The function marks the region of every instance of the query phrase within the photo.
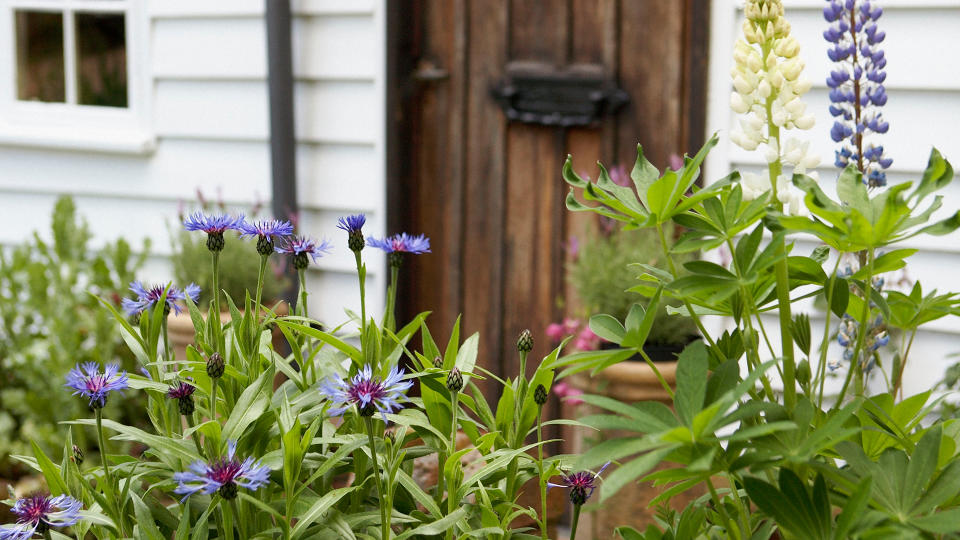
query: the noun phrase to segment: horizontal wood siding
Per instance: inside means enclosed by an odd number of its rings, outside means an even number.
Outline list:
[[[880,3],[885,11],[878,24],[887,35],[882,47],[888,60],[885,84],[889,99],[882,112],[891,126],[888,134],[866,138],[881,143],[894,162],[888,174],[888,183],[919,180],[934,145],[957,166],[960,162],[960,139],[955,136],[955,121],[960,118],[960,58],[950,53],[956,29],[960,27],[960,3],[956,0],[887,0]],[[708,120],[707,131],[720,131],[721,141],[707,162],[708,177],[715,180],[731,168],[756,171],[765,166],[760,152],[749,152],[729,143],[727,135],[735,126],[736,116],[728,106],[732,86],[729,78],[734,40],[738,37],[743,18],[740,0],[714,1],[712,16]],[[791,131],[788,135],[810,141],[810,148],[823,159],[818,170],[824,190],[833,194],[838,170],[833,167],[835,145],[828,134],[834,121],[828,111],[829,101],[825,81],[831,67],[822,33],[827,28],[822,13],[824,2],[811,0],[784,0],[786,13],[806,64],[805,75],[813,81],[813,90],[803,99],[816,118],[816,126],[808,132]],[[930,387],[941,378],[945,367],[956,361],[947,356],[959,352],[960,318],[950,317],[932,323],[916,338],[906,376],[906,392],[917,392]],[[951,269],[960,266],[960,232],[944,237],[921,237],[905,242],[903,246],[921,249],[910,260],[907,276],[922,281],[925,290],[959,290]],[[944,206],[932,219],[945,217],[960,208],[960,181],[943,190]],[[815,245],[812,241],[799,240],[796,249],[798,253],[809,253]],[[834,344],[830,352],[832,357],[840,357],[840,352]]]
[[[48,229],[49,213],[59,193],[72,193],[95,234],[95,245],[122,235],[138,246],[142,238],[152,239],[152,254],[144,278],[152,280],[169,279],[170,230],[178,228],[177,211],[181,200],[192,201],[198,187],[212,200],[219,194],[230,207],[246,208],[255,200],[270,201],[269,117],[263,0],[233,0],[229,2],[200,2],[176,0],[150,0],[148,8],[150,38],[148,43],[156,150],[148,155],[118,155],[0,146],[0,190],[5,226],[0,229],[0,246],[22,242],[35,229]],[[384,234],[385,185],[383,127],[383,0],[294,0],[293,33],[300,226],[303,233],[331,239],[338,250],[320,262],[309,278],[311,313],[331,324],[344,320],[343,306],[359,310],[352,260],[341,231],[334,228],[338,216],[362,211],[369,215],[368,234]],[[376,313],[384,302],[383,256],[368,250],[368,300]]]

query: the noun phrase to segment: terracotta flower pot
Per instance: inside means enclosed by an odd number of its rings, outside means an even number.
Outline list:
[[[650,501],[665,490],[646,483],[632,482],[620,489],[615,496],[603,502],[597,510],[583,513],[580,518],[579,535],[588,538],[613,538],[616,527],[627,525],[641,531],[654,522],[655,509],[647,507]],[[626,403],[633,403],[641,401],[659,401],[671,406],[671,399],[651,369],[645,362],[626,361],[611,366],[591,377],[588,373],[581,373],[571,377],[570,384],[588,394],[607,396]],[[611,430],[598,432],[581,428],[575,428],[571,440],[573,453],[582,453],[600,441],[622,436],[637,434]],[[675,388],[677,361],[659,362],[655,365],[669,385]],[[704,492],[694,489],[671,499],[671,505],[679,510]],[[575,417],[605,412],[584,403],[577,407]],[[655,470],[670,468],[676,465],[662,462]],[[614,468],[612,464],[605,474],[609,474]]]

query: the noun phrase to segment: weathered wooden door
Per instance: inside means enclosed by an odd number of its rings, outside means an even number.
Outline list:
[[[577,224],[564,207],[565,189],[560,169],[567,154],[573,154],[575,170],[594,177],[596,160],[632,166],[638,141],[644,145],[646,155],[662,170],[671,155],[698,150],[703,138],[708,2],[695,0],[393,0],[388,2],[388,158],[390,230],[427,234],[432,240],[433,254],[409,259],[399,297],[400,311],[408,316],[423,310],[433,310],[428,324],[438,340],[447,338],[456,317],[462,313],[463,335],[480,331],[480,362],[495,373],[513,375],[517,370],[516,337],[521,330],[531,328],[537,341],[532,357],[539,358],[550,350],[543,329],[564,314],[558,302],[564,291],[564,241]],[[589,126],[561,127],[509,121],[492,94],[514,70],[526,67],[549,71],[598,73],[629,96],[629,104]]]

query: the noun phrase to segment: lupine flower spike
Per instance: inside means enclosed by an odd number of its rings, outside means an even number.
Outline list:
[[[188,216],[184,221],[184,228],[188,231],[202,231],[208,233],[207,246],[208,250],[215,252],[222,251],[224,244],[224,232],[227,230],[238,230],[244,222],[244,216],[234,216],[223,214],[206,215],[201,212],[197,212]]]
[[[15,524],[0,527],[0,540],[28,540],[35,534],[44,534],[52,527],[59,528],[71,526],[80,521],[81,517],[79,513],[82,508],[81,502],[67,495],[62,495],[55,497],[42,494],[36,494],[18,499],[10,511],[18,517]]]
[[[330,415],[337,416],[341,415],[352,406],[356,405],[358,412],[361,416],[371,416],[376,412],[380,412],[385,423],[387,421],[386,414],[402,407],[401,403],[407,399],[404,394],[413,384],[409,381],[403,381],[404,371],[395,366],[383,380],[373,375],[371,367],[369,363],[349,381],[338,375],[324,381],[319,391],[335,406],[328,411]]]
[[[890,126],[883,118],[880,108],[888,101],[884,88],[886,59],[879,46],[886,34],[878,29],[877,22],[883,10],[869,0],[829,0],[823,11],[824,17],[830,25],[823,35],[832,46],[828,51],[828,56],[835,66],[826,80],[829,89],[830,111],[835,120],[830,137],[842,146],[836,152],[835,166],[842,168],[853,162],[863,174],[864,181],[872,188],[886,185],[886,171],[893,161],[884,156],[884,147],[874,144],[864,145],[864,138],[870,134],[885,134]]]
[[[292,238],[287,239],[284,244],[274,247],[277,253],[292,255],[293,266],[298,270],[305,269],[309,263],[308,255],[315,263],[320,256],[329,252],[332,248],[331,244],[326,240],[317,241],[303,236],[297,236]]]
[[[382,250],[388,254],[391,266],[399,266],[402,260],[400,256],[404,253],[421,254],[430,252],[430,240],[422,234],[417,236],[408,235],[407,233],[402,233],[380,239],[371,237],[367,239],[367,244],[371,246]]]
[[[136,299],[125,298],[122,302],[123,308],[128,315],[135,315],[141,313],[156,304],[160,299],[165,289],[169,286],[165,300],[165,309],[167,313],[172,309],[176,314],[180,314],[183,310],[182,306],[177,302],[184,302],[188,296],[196,303],[201,288],[192,282],[182,290],[172,285],[157,285],[147,288],[139,281],[133,281],[128,289],[136,295]]]
[[[258,237],[257,250],[260,255],[271,255],[274,251],[274,245],[276,240],[293,234],[294,228],[290,221],[271,220],[263,220],[252,223],[243,222],[239,224],[239,229],[241,237]]]
[[[364,214],[358,214],[339,218],[338,223],[338,228],[348,233],[348,246],[350,250],[356,253],[362,250],[365,246],[365,242],[362,230],[366,219]]]
[[[592,495],[597,485],[597,481],[604,470],[609,466],[610,462],[608,462],[596,473],[588,471],[583,471],[562,476],[561,483],[558,484],[549,482],[547,483],[548,487],[570,488],[569,497],[574,505],[583,505]]]
[[[109,392],[120,391],[128,387],[128,378],[126,372],[119,373],[120,368],[118,363],[107,364],[103,372],[99,372],[99,364],[92,362],[77,366],[70,371],[66,377],[66,386],[75,390],[73,395],[82,395],[89,399],[89,408],[94,409],[101,409],[105,406]]]
[[[184,495],[182,502],[195,493],[200,492],[210,495],[218,491],[222,498],[229,500],[236,498],[239,486],[250,490],[256,490],[269,483],[270,469],[259,461],[249,457],[242,461],[235,458],[236,446],[236,441],[229,441],[227,455],[209,464],[199,459],[189,466],[190,471],[174,473],[174,480],[179,483],[174,492],[180,495]]]
[[[736,42],[732,73],[734,91],[731,96],[731,108],[740,115],[740,129],[730,134],[731,141],[749,151],[761,148],[772,173],[764,176],[744,171],[741,184],[745,199],[756,199],[771,189],[786,213],[797,214],[803,212],[801,192],[793,188],[790,175],[782,174],[783,165],[793,166],[793,174],[808,174],[815,177],[815,173],[809,172],[819,164],[819,158],[808,154],[809,143],[785,137],[785,132],[792,129],[807,130],[814,126],[814,117],[806,111],[806,106],[800,98],[811,89],[811,83],[801,75],[805,64],[799,56],[799,43],[790,33],[790,26],[785,17],[781,0],[747,0],[744,9],[746,19],[743,25],[743,37]],[[771,184],[771,176],[776,176],[776,185]]]

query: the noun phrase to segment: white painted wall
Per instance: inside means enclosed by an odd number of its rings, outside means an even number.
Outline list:
[[[43,141],[0,141],[0,245],[20,242],[36,229],[47,229],[53,202],[60,193],[74,194],[81,213],[88,219],[98,243],[122,235],[137,245],[144,236],[153,240],[153,255],[144,276],[151,281],[170,278],[168,225],[175,228],[178,200],[192,200],[198,186],[210,198],[220,189],[227,204],[239,206],[270,197],[269,121],[264,10],[264,0],[149,0],[142,11],[142,40],[150,110],[150,128],[156,147],[149,152],[109,153],[93,149],[70,151],[50,146]],[[385,0],[293,0],[293,33],[297,144],[297,176],[302,232],[331,239],[337,250],[322,260],[309,277],[311,314],[332,325],[344,321],[343,306],[359,311],[352,254],[347,250],[345,234],[334,227],[339,216],[364,211],[368,216],[367,233],[379,236],[385,233]],[[367,299],[376,314],[384,303],[384,256],[373,250],[364,251],[369,271]]]
[[[960,137],[956,136],[956,125],[960,120],[960,57],[952,53],[957,32],[960,28],[960,0],[873,0],[885,10],[878,23],[886,38],[882,46],[888,60],[886,86],[889,99],[882,112],[891,126],[889,132],[877,139],[894,162],[888,173],[888,183],[918,180],[925,166],[931,147],[935,146],[960,170]],[[720,142],[711,154],[706,165],[710,179],[717,178],[730,169],[751,170],[764,166],[760,152],[747,152],[729,142],[728,135],[734,125],[735,115],[728,106],[732,86],[729,76],[734,41],[739,35],[742,18],[742,0],[713,0],[712,6],[707,130],[720,132]],[[831,66],[822,33],[827,27],[822,15],[824,0],[784,0],[786,15],[801,46],[801,54],[807,66],[804,74],[814,82],[813,90],[805,97],[808,109],[816,115],[817,125],[809,132],[790,132],[799,138],[805,136],[823,160],[819,173],[826,192],[832,194],[838,170],[832,167],[835,145],[828,135],[833,122],[828,110],[829,103],[825,81]],[[952,317],[932,323],[917,337],[905,375],[905,393],[921,392],[941,379],[944,368],[960,359],[946,356],[960,351],[960,318]],[[925,292],[935,288],[943,292],[960,290],[956,268],[960,267],[960,232],[944,237],[924,237],[905,242],[904,247],[915,247],[922,250],[910,259],[909,276],[923,283]],[[944,190],[944,207],[933,219],[942,218],[960,208],[960,179]],[[797,252],[808,254],[816,244],[798,241]],[[839,348],[834,346],[829,354],[839,358]],[[775,330],[775,324],[769,324],[768,330]]]

